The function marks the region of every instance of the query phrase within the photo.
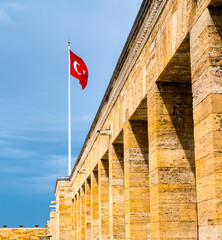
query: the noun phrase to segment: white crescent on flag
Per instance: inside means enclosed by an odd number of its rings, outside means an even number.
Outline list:
[[[81,67],[79,63],[76,61],[75,61],[73,65],[75,70],[76,71],[78,75],[82,75],[82,73],[79,73],[77,68],[77,64],[78,65]]]

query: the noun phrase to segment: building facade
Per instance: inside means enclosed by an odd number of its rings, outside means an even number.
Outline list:
[[[136,240],[213,240],[222,239],[222,0],[144,0],[115,69],[103,99],[70,177],[57,180],[55,188],[55,209],[50,212],[49,230],[53,240],[103,240],[107,239]]]

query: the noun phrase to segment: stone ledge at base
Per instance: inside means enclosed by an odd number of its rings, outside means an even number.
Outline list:
[[[41,239],[37,236],[49,236],[48,233],[48,228],[0,228],[0,240],[12,240],[10,239],[16,240],[20,239],[27,240],[37,240]]]

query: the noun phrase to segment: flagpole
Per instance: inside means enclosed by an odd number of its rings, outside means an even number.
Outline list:
[[[71,100],[70,87],[70,40],[68,40],[68,176],[72,175],[71,174],[71,102],[70,98]]]

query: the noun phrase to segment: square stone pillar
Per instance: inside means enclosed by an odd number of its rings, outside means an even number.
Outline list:
[[[222,239],[222,129],[222,42],[222,7],[215,8],[211,7],[204,11],[190,32],[190,47],[192,80],[193,102],[194,128],[195,158],[196,169],[197,187],[198,214],[199,232],[199,239],[207,239],[211,240],[218,239]]]
[[[124,161],[125,201],[126,239],[129,240],[138,240],[136,239],[145,240],[150,239],[150,204],[149,181],[148,154],[148,140],[147,125],[147,121],[137,120],[139,121],[133,121],[127,122],[124,128],[123,134],[124,142]]]
[[[56,210],[51,210],[50,213],[50,227],[49,225],[50,229],[50,235],[52,235],[52,236],[51,240],[56,240],[56,226],[57,218],[56,220],[57,215],[56,214]]]
[[[80,207],[81,215],[81,234],[82,240],[85,240],[85,185],[83,185],[80,190],[81,200],[81,209]]]
[[[57,221],[56,228],[56,240],[71,240],[72,219],[71,214],[72,216],[72,191],[69,180],[65,180],[58,180],[56,187],[56,194],[55,192],[56,198],[56,212],[57,216],[56,217]]]
[[[77,234],[78,236],[77,229],[77,223],[78,215],[77,217],[78,213],[78,205],[77,198],[78,200],[77,195],[77,193],[74,198],[74,240],[77,240]]]
[[[159,82],[151,85],[148,94],[148,128],[149,150],[150,191],[151,235],[151,240],[180,240],[191,240],[197,239],[196,195],[195,176],[193,148],[193,129],[192,106],[191,84]]]
[[[71,213],[71,222],[72,220],[71,225],[71,239],[73,240],[75,237],[75,200],[72,192],[72,198]]]
[[[109,201],[110,207],[110,219],[109,223],[110,227],[110,239],[114,240],[118,239],[125,240],[125,214],[124,191],[124,167],[123,148],[123,144],[110,144],[109,151],[109,176],[110,180],[109,182],[110,186],[109,191],[110,189],[110,203]]]
[[[90,239],[95,240],[99,240],[99,203],[98,186],[98,168],[96,169],[94,169],[91,175],[91,214],[92,232],[91,234],[92,238]]]
[[[105,240],[110,239],[109,232],[109,164],[108,159],[101,159],[98,166],[99,182],[99,234],[100,240]]]
[[[85,239],[87,240],[91,240],[91,179],[89,176],[85,182]]]
[[[77,240],[81,240],[81,236],[82,238],[81,233],[81,199],[80,190],[78,190],[77,195]]]

